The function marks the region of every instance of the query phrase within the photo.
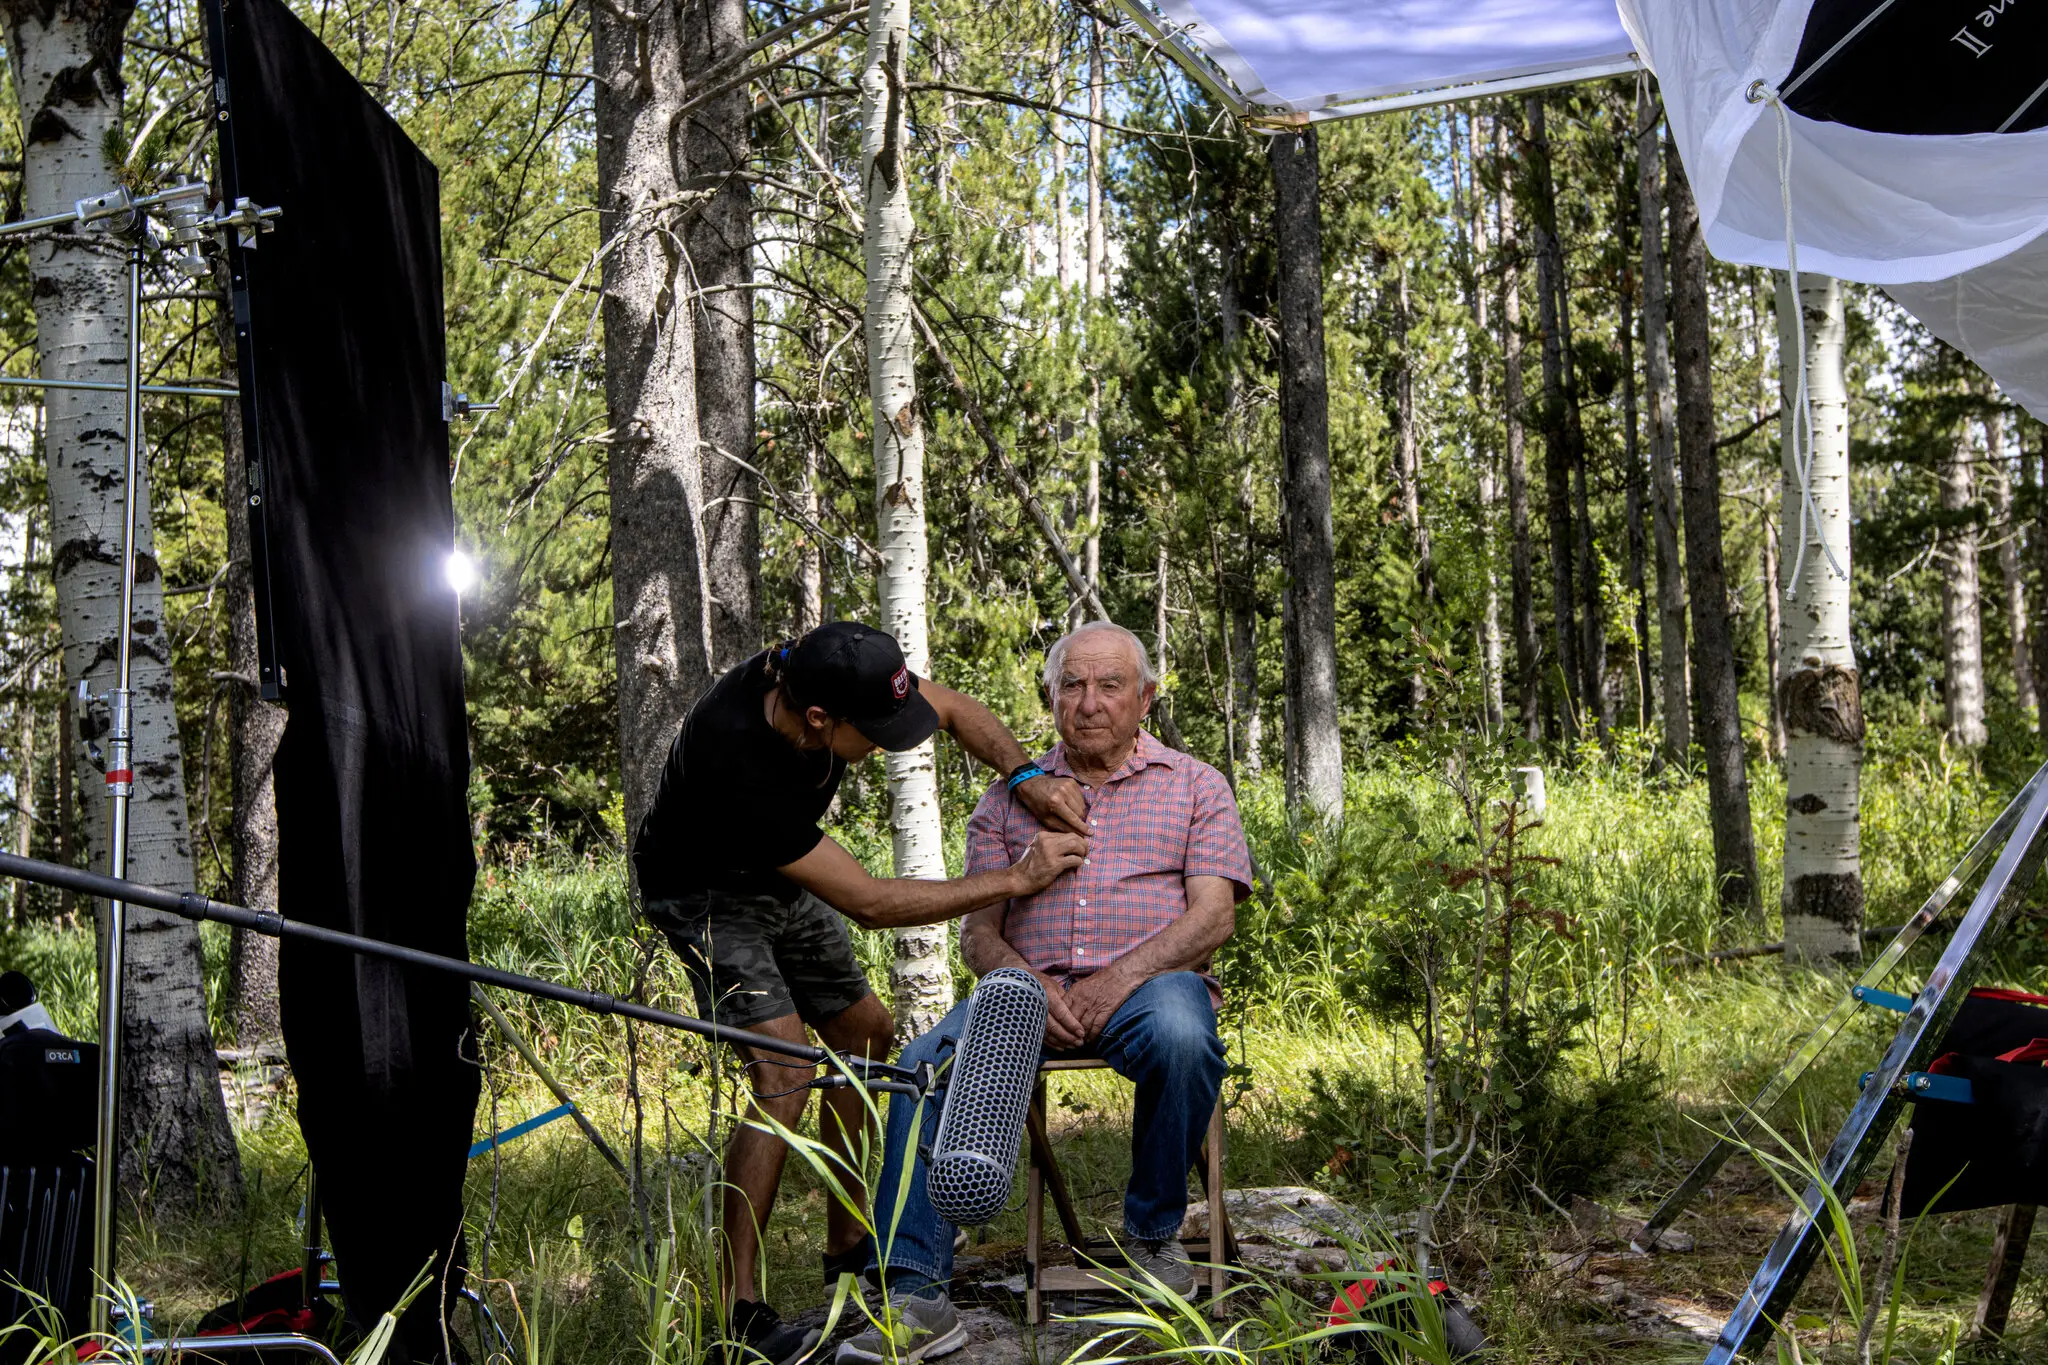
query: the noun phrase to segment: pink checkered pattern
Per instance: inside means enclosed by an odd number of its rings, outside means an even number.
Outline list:
[[[1176,920],[1187,908],[1185,877],[1216,876],[1233,880],[1239,901],[1250,894],[1253,871],[1234,796],[1222,775],[1210,765],[1167,747],[1142,730],[1130,758],[1097,789],[1084,789],[1090,814],[1090,855],[1083,865],[1040,893],[1007,903],[1004,937],[1034,969],[1073,979],[1098,970]],[[984,795],[967,827],[966,868],[968,875],[1008,867],[1019,858],[1042,825],[999,781]],[[1050,774],[1073,777],[1061,744],[1038,762]]]

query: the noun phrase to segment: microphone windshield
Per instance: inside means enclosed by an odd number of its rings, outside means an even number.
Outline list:
[[[1044,986],[1029,972],[1014,968],[999,968],[985,975],[972,993],[966,1022],[955,1052],[927,1176],[927,1195],[935,1212],[957,1226],[979,1226],[1001,1213],[1008,1199],[1028,1109],[1042,1058],[1048,1007]]]

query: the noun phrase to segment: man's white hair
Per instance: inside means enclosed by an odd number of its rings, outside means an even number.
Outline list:
[[[1060,638],[1048,649],[1043,677],[1043,684],[1049,696],[1056,696],[1070,649],[1077,642],[1090,635],[1109,634],[1124,641],[1135,655],[1139,668],[1141,686],[1156,684],[1159,680],[1144,642],[1138,635],[1122,626],[1108,620],[1090,620]]]

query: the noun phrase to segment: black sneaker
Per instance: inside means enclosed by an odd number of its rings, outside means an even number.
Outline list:
[[[802,1329],[783,1323],[774,1309],[766,1303],[747,1300],[735,1300],[731,1311],[724,1354],[725,1365],[796,1365],[807,1358],[821,1338],[818,1329]]]

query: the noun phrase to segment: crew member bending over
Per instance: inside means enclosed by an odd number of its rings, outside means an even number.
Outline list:
[[[1090,622],[1057,642],[1048,653],[1044,680],[1062,742],[1039,763],[1047,772],[1077,778],[1086,790],[1089,851],[1079,870],[1036,894],[1016,895],[971,915],[962,927],[961,954],[979,976],[1001,966],[1030,969],[1047,989],[1047,1055],[1101,1058],[1135,1084],[1131,1174],[1124,1201],[1124,1254],[1134,1270],[1191,1299],[1198,1283],[1179,1236],[1187,1202],[1187,1176],[1206,1134],[1226,1067],[1214,1011],[1221,995],[1207,969],[1212,952],[1234,932],[1236,903],[1250,894],[1251,862],[1231,789],[1215,768],[1159,742],[1139,727],[1155,698],[1156,678],[1139,637],[1109,622]],[[925,1157],[910,1141],[915,1101],[892,1095],[876,1225],[885,1230],[905,1160],[917,1163],[888,1255],[892,1303],[900,1312],[889,1341],[872,1329],[840,1345],[839,1365],[909,1365],[959,1349],[967,1336],[948,1298],[955,1230],[938,1216],[926,1195]],[[997,784],[985,794],[967,828],[968,873],[1005,866],[1048,828],[1042,815]],[[965,1004],[905,1048],[898,1064],[936,1063],[950,1053],[965,1024]],[[934,1141],[939,1105],[927,1102],[921,1148]]]
[[[645,919],[664,933],[685,964],[703,1018],[801,1043],[807,1025],[841,1055],[887,1056],[894,1025],[857,963],[841,914],[869,929],[924,925],[1042,890],[1086,857],[1086,813],[1079,785],[1039,772],[1004,726],[979,702],[911,673],[894,638],[857,622],[823,624],[794,643],[759,654],[725,674],[692,708],[673,743],[653,802],[637,831],[633,851]],[[848,767],[877,750],[912,750],[941,728],[1005,779],[1044,831],[1017,846],[1017,856],[951,882],[876,878],[819,827]],[[809,1352],[818,1335],[784,1325],[765,1299],[758,1251],[787,1153],[781,1140],[755,1127],[737,1126],[725,1151],[722,1257],[726,1292],[733,1299],[730,1329],[754,1365],[787,1365]],[[806,1106],[809,1068],[743,1048],[757,1112],[793,1129]],[[870,1252],[856,1219],[833,1203],[823,1264],[827,1284],[865,1265]],[[856,1172],[855,1135],[862,1131],[864,1110],[854,1090],[828,1092],[824,1139]]]

